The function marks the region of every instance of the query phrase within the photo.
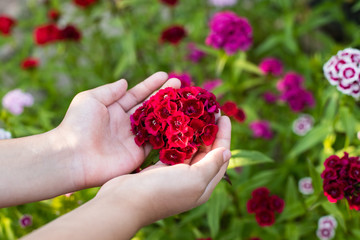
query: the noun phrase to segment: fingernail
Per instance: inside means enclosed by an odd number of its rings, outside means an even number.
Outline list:
[[[231,154],[230,150],[226,149],[223,153],[223,158],[224,162],[230,161],[228,160],[231,158]]]

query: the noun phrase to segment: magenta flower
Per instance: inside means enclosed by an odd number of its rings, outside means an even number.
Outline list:
[[[281,61],[279,59],[270,57],[268,58],[264,58],[259,65],[260,70],[265,74],[271,74],[275,76],[278,76],[282,74],[283,70],[283,65]]]
[[[192,79],[190,75],[191,74],[185,73],[179,73],[171,72],[171,74],[170,72],[168,76],[169,80],[171,78],[176,78],[180,80],[181,82],[181,88],[188,87],[190,87],[192,83]]]
[[[32,225],[32,216],[30,215],[24,214],[26,215],[24,215],[19,219],[19,223],[22,228],[25,228]]]
[[[226,7],[235,5],[237,2],[237,0],[209,0],[209,4],[210,4],[216,7]]]
[[[217,49],[222,48],[230,55],[235,54],[239,50],[245,51],[249,49],[251,45],[253,40],[252,35],[252,28],[247,19],[238,16],[234,13],[230,11],[226,11],[222,12],[219,12],[214,15],[210,22],[210,27],[211,31],[206,40],[206,44],[211,46]]]
[[[275,94],[269,91],[265,92],[264,92],[262,96],[265,102],[267,102],[269,104],[275,103],[277,101],[279,97]]]
[[[213,90],[217,87],[221,85],[222,85],[223,81],[220,79],[216,79],[214,80],[209,80],[204,82],[202,88],[204,88],[206,90],[211,92]]]
[[[284,92],[295,88],[300,88],[302,85],[304,81],[303,77],[300,75],[294,72],[288,72],[281,80],[277,82],[277,88],[280,92]]]
[[[188,47],[188,56],[187,56],[189,60],[195,63],[199,62],[204,56],[205,58],[206,53],[198,49],[194,43],[189,43],[187,47]]]
[[[3,97],[2,102],[3,107],[13,114],[18,115],[22,113],[25,107],[33,106],[34,100],[33,96],[29,93],[26,93],[19,89],[15,89],[15,90],[10,91]]]
[[[271,130],[269,122],[264,120],[260,120],[258,121],[252,121],[254,122],[250,123],[250,127],[253,133],[253,135],[255,138],[259,138],[270,139],[273,137],[273,134]]]
[[[331,85],[335,85],[339,91],[345,94],[353,96],[355,98],[360,98],[360,77],[359,79],[360,71],[359,65],[360,61],[360,52],[358,49],[348,48],[338,52],[337,55],[333,56],[324,64],[323,68],[324,74],[327,79]]]

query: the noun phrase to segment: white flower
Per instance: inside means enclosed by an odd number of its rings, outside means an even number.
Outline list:
[[[337,226],[337,222],[335,218],[333,216],[329,215],[328,216],[324,216],[319,219],[318,223],[318,227],[321,228],[331,228],[335,229]]]
[[[297,119],[293,122],[292,129],[294,133],[300,136],[303,136],[311,130],[313,126],[314,122],[314,121],[313,117],[307,114],[303,114]]]
[[[234,5],[237,3],[237,0],[209,0],[209,3],[214,6],[219,7],[233,6]]]
[[[12,138],[12,136],[10,132],[5,130],[6,129],[0,128],[0,140],[4,139],[8,139]]]
[[[300,179],[298,184],[299,190],[302,194],[307,195],[313,194],[314,192],[313,186],[312,183],[312,179],[310,177],[307,177]]]
[[[2,102],[3,107],[13,114],[17,115],[21,114],[26,106],[32,106],[34,102],[34,98],[33,97],[30,93],[26,93],[19,89],[15,89],[11,91],[10,91],[3,97]]]
[[[316,233],[319,239],[322,240],[329,240],[333,238],[335,236],[335,232],[333,228],[318,228]]]

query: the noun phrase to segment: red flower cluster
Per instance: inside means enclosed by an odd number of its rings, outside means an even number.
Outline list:
[[[164,30],[163,31],[161,35],[160,42],[167,42],[171,44],[176,45],[180,43],[180,42],[187,34],[183,26],[178,25],[174,25],[169,27]]]
[[[73,3],[78,6],[84,8],[86,8],[97,2],[97,0],[73,0]]]
[[[178,0],[160,0],[162,3],[173,7],[174,6],[178,4]]]
[[[223,113],[230,117],[234,117],[235,120],[241,123],[245,121],[246,117],[245,112],[240,108],[238,108],[236,103],[231,101],[226,101],[221,107],[221,111],[222,109]]]
[[[252,193],[252,197],[247,203],[247,209],[249,213],[255,213],[256,220],[260,226],[269,226],[274,224],[275,220],[275,212],[282,213],[285,204],[282,199],[275,195],[269,196],[270,191],[265,187],[261,187],[256,189]]]
[[[39,60],[35,58],[30,57],[26,58],[26,59],[22,61],[21,66],[24,70],[28,70],[33,69],[37,67],[38,67],[39,63]]]
[[[135,136],[135,141],[138,146],[142,146],[145,142],[149,142],[155,149],[160,149],[160,155],[159,159],[164,163],[172,165],[180,163],[189,163],[188,161],[197,150],[200,145],[204,144],[208,146],[214,142],[218,129],[215,123],[215,113],[219,112],[219,105],[216,99],[215,95],[199,87],[189,87],[178,89],[174,89],[169,87],[161,90],[147,101],[130,116],[132,131]]]
[[[55,42],[60,40],[79,41],[81,38],[81,34],[78,29],[74,26],[72,25],[68,25],[64,28],[63,29],[59,29],[56,24],[52,23],[49,24],[37,27],[34,32],[34,39],[37,45],[44,45]]]
[[[360,210],[360,191],[358,190],[358,186],[360,179],[360,161],[359,157],[349,157],[348,153],[344,151],[344,156],[340,158],[339,156],[333,155],[326,159],[324,163],[325,169],[320,176],[324,179],[323,184],[324,194],[328,199],[329,201],[334,203],[341,199],[345,197],[349,204],[351,209]]]
[[[10,17],[5,15],[0,15],[0,33],[2,33],[4,35],[9,35],[13,26],[16,24],[16,21]]]

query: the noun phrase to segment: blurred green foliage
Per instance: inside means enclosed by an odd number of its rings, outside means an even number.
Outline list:
[[[323,195],[320,174],[326,157],[346,151],[353,155],[360,155],[359,140],[356,135],[360,128],[360,116],[359,105],[353,98],[340,93],[325,80],[322,71],[323,64],[340,49],[360,46],[360,3],[356,1],[259,0],[239,0],[236,5],[228,8],[217,8],[209,5],[207,1],[180,0],[180,4],[173,9],[163,5],[157,0],[125,0],[101,1],[87,9],[76,8],[70,1],[50,0],[40,4],[38,0],[26,0],[22,5],[17,25],[10,37],[0,36],[0,76],[1,82],[0,97],[16,87],[32,93],[35,97],[35,106],[26,109],[22,115],[14,116],[2,110],[0,125],[17,137],[40,133],[56,127],[62,119],[72,98],[78,92],[122,78],[127,79],[131,87],[156,71],[166,71],[189,72],[197,86],[209,79],[223,79],[223,85],[214,90],[221,102],[232,100],[245,110],[248,119],[243,123],[233,122],[232,139],[232,149],[235,150],[233,168],[228,170],[232,185],[221,182],[207,203],[189,212],[156,222],[138,232],[134,239],[192,239],[210,237],[223,240],[237,240],[259,237],[263,239],[316,239],[317,220],[323,215],[331,214],[337,219],[339,226],[336,231],[335,239],[358,239],[360,235],[360,216],[358,212],[349,209],[345,202],[330,204]],[[292,123],[300,114],[292,112],[286,104],[267,105],[262,99],[262,92],[275,89],[277,78],[263,76],[257,66],[261,59],[268,56],[277,57],[283,61],[286,72],[295,71],[306,77],[305,87],[313,92],[316,102],[315,108],[304,111],[314,117],[316,126],[306,135],[301,137],[292,133]],[[0,210],[0,239],[15,239],[24,235],[84,203],[96,194],[97,188],[74,193],[71,197],[60,196],[53,199]],[[208,32],[208,22],[213,13],[229,9],[248,19],[253,28],[254,42],[249,51],[227,56],[220,50],[214,50],[204,44]],[[275,225],[261,229],[256,222],[254,216],[247,213],[246,204],[253,190],[263,185],[285,200],[286,205],[283,213],[278,216]],[[52,7],[61,11],[60,25],[73,22],[81,31],[83,36],[80,42],[61,42],[40,47],[33,43],[33,28],[48,22],[46,14]],[[188,33],[187,37],[178,47],[160,43],[159,39],[162,29],[173,24],[183,24]],[[273,140],[253,139],[248,123],[258,119],[267,119],[275,133]],[[187,45],[191,41],[208,54],[198,65],[187,60]],[[299,193],[297,183],[299,179],[311,175],[315,192],[308,197]],[[42,63],[38,69],[31,71],[22,70],[19,63],[28,56],[38,57]],[[33,226],[22,229],[17,220],[24,214],[33,215]],[[249,166],[254,161],[263,164]]]

